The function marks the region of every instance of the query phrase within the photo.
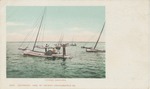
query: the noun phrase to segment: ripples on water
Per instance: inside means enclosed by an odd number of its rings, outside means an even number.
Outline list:
[[[81,48],[81,45],[82,47],[83,43],[77,43],[77,46],[71,46],[67,47],[67,54],[69,54],[74,58],[70,59],[62,60],[63,59],[58,59],[52,60],[54,59],[48,59],[44,58],[27,56],[23,56],[20,50],[18,50],[20,43],[7,43],[7,78],[105,78],[105,53],[88,53],[84,51],[86,50]],[[99,46],[100,49],[104,49],[105,47],[105,43],[100,43]],[[92,46],[95,43],[91,43]]]

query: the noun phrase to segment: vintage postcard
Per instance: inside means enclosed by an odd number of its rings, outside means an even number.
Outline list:
[[[105,40],[101,39],[104,33],[103,33],[105,22],[105,6],[7,6],[6,9],[7,21],[6,19],[7,27],[7,47],[6,45],[7,53],[7,78],[105,78]]]
[[[79,0],[31,0],[1,0],[0,7],[0,51],[0,60],[0,89],[146,89],[150,88],[149,83],[149,69],[148,71],[149,63],[149,55],[148,57],[149,49],[149,39],[148,41],[149,33],[149,0],[130,0],[132,1],[126,0]]]

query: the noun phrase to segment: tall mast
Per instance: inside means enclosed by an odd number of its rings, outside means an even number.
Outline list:
[[[99,36],[97,41],[94,47],[94,49],[95,49],[98,43],[102,33],[105,25],[105,21],[104,24]]]
[[[44,13],[43,13],[42,17],[38,31],[34,44],[32,51],[33,49],[33,52],[36,45],[39,34],[42,24],[46,10],[46,6],[44,9]]]

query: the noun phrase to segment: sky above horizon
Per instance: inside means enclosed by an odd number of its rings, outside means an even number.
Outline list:
[[[58,41],[62,33],[64,36],[64,41],[96,41],[104,23],[105,19],[105,7],[103,6],[47,6],[46,8],[46,12],[44,18],[41,31],[40,32],[39,39],[37,40],[42,41]],[[27,34],[28,34],[28,41],[34,41],[37,33],[43,12],[45,7],[43,6],[7,6],[6,13],[7,37],[7,41],[23,41]],[[105,41],[105,28],[104,31],[101,37],[100,41],[103,42]]]

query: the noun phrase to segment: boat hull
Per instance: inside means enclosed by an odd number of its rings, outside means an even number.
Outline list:
[[[26,50],[22,52],[24,53],[22,54],[29,56],[41,57],[48,58],[72,58],[70,56],[66,55],[63,56],[62,54],[55,54],[49,55],[45,55],[45,52],[34,51],[30,50]]]

